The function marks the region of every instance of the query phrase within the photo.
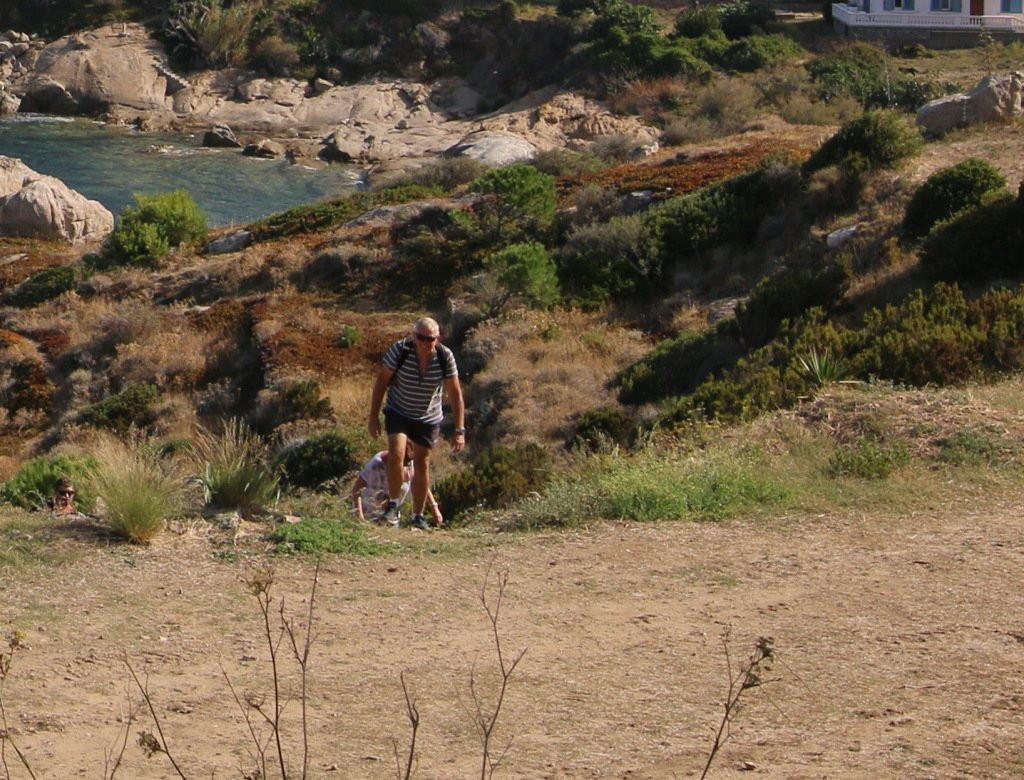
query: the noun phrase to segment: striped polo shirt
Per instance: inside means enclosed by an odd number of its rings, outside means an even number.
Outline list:
[[[442,400],[443,380],[459,376],[453,352],[445,346],[438,343],[432,350],[425,374],[421,378],[416,350],[410,339],[404,339],[393,344],[384,355],[383,365],[392,371],[396,369],[402,351],[408,347],[409,352],[394,376],[388,388],[385,408],[398,413],[407,418],[430,424],[439,424],[443,419]],[[443,359],[439,363],[438,356],[439,351]]]

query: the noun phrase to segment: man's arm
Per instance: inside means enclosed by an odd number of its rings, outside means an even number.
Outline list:
[[[351,491],[351,495],[356,514],[360,522],[365,520],[362,502],[362,491],[367,485],[366,480],[360,475],[355,480]]]
[[[443,525],[444,519],[439,507],[439,505],[432,491],[432,489],[428,488],[426,503],[430,506],[432,514],[437,525]]]
[[[465,403],[458,375],[444,380],[444,385],[453,414],[455,425],[455,431],[451,443],[452,449],[457,452],[465,448]]]
[[[371,437],[376,438],[380,433],[380,413],[385,393],[393,377],[395,372],[382,365],[378,371],[372,392],[370,410],[368,421],[368,430]]]

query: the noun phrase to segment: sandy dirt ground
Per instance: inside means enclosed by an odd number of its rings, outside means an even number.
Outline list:
[[[772,636],[777,654],[764,686],[746,692],[710,778],[1009,778],[1024,775],[1024,520],[1017,506],[967,499],[904,517],[849,514],[721,524],[605,524],[579,531],[474,539],[451,532],[386,531],[389,540],[413,540],[417,549],[371,559],[328,559],[320,570],[308,671],[308,778],[395,778],[395,745],[404,756],[410,736],[401,676],[420,713],[413,778],[480,778],[482,755],[470,679],[485,710],[492,707],[498,678],[496,648],[481,593],[495,606],[497,577],[507,572],[497,631],[506,663],[525,651],[511,677],[492,743],[495,757],[505,751],[494,778],[699,778],[720,720],[728,683],[724,631],[734,672],[750,654],[758,637]],[[193,534],[167,534],[150,548],[106,547],[64,567],[3,574],[0,623],[25,631],[27,646],[17,654],[3,695],[11,735],[39,778],[105,778],[120,749],[130,700],[135,711],[117,778],[178,778],[165,755],[146,758],[136,742],[139,731],[155,731],[125,661],[145,684],[173,758],[188,778],[250,777],[255,752],[235,696],[273,702],[269,652],[258,603],[245,589],[250,563],[214,558],[208,540]],[[282,600],[301,637],[314,572],[310,561],[274,558],[274,636]],[[302,777],[299,681],[287,644],[278,648],[288,777]],[[29,777],[8,748],[6,758],[11,778]]]

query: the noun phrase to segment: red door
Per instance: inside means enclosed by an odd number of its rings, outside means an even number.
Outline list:
[[[970,16],[980,16],[984,15],[984,0],[970,0]]]

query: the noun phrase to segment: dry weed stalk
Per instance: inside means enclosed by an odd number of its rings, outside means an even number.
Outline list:
[[[130,684],[129,682],[126,689],[127,715],[123,720],[124,726],[118,737],[119,744],[115,743],[117,750],[116,754],[111,750],[105,750],[104,757],[104,769],[103,776],[104,780],[114,780],[116,774],[119,769],[128,745],[128,740],[132,727],[136,720],[136,714],[131,697]]]
[[[714,759],[722,746],[729,739],[732,720],[738,711],[742,694],[746,691],[758,687],[770,681],[762,678],[762,674],[770,669],[774,658],[774,640],[770,637],[759,637],[750,656],[734,675],[729,648],[729,630],[725,629],[722,636],[722,641],[729,681],[727,695],[723,704],[724,712],[708,757],[700,778],[704,780],[708,773]]]
[[[320,566],[319,558],[314,571],[307,611],[304,633],[300,635],[298,628],[287,616],[283,596],[278,607],[279,626],[275,630],[271,623],[273,598],[271,592],[274,581],[274,572],[269,566],[259,570],[245,583],[259,604],[263,620],[264,636],[268,644],[273,688],[273,701],[269,710],[265,705],[264,697],[249,691],[241,698],[226,673],[222,671],[236,702],[241,710],[255,748],[260,777],[267,777],[267,749],[272,739],[281,780],[288,778],[282,734],[283,711],[287,703],[281,689],[280,646],[286,639],[300,670],[300,693],[302,744],[302,761],[301,778],[307,778],[309,764],[308,701],[308,679],[310,650],[315,639],[312,629]],[[270,730],[266,740],[261,738],[250,714],[250,710],[255,711]]]
[[[396,775],[399,780],[410,780],[415,762],[415,749],[420,719],[419,712],[414,699],[410,695],[403,672],[400,676],[403,692],[405,699],[407,716],[409,720],[411,729],[411,738],[404,767],[399,756],[397,740],[393,740],[393,747],[396,766]]]
[[[496,594],[492,602],[488,596],[488,586],[491,572],[487,572],[479,596],[481,604],[489,620],[501,679],[492,709],[488,713],[478,687],[474,667],[470,669],[469,689],[472,701],[472,709],[471,714],[480,736],[482,753],[480,776],[482,780],[492,777],[511,745],[511,740],[496,758],[492,754],[492,741],[511,676],[527,651],[524,647],[513,658],[507,659],[504,652],[498,626],[500,608],[508,580],[508,571],[499,573],[496,578]]]
[[[138,688],[149,711],[156,729],[156,734],[145,731],[139,732],[138,743],[149,758],[160,752],[165,755],[179,777],[183,780],[187,780],[186,776],[181,769],[171,754],[162,727],[161,723],[148,690],[148,676],[145,682],[141,681],[125,654],[124,662],[133,680]]]
[[[24,638],[22,632],[14,631],[8,636],[8,646],[6,652],[0,652],[0,764],[3,768],[6,777],[11,777],[6,750],[9,745],[14,752],[17,758],[32,779],[37,779],[26,757],[14,741],[8,723],[4,695],[4,689],[6,681],[9,675],[15,653],[24,647]]]

